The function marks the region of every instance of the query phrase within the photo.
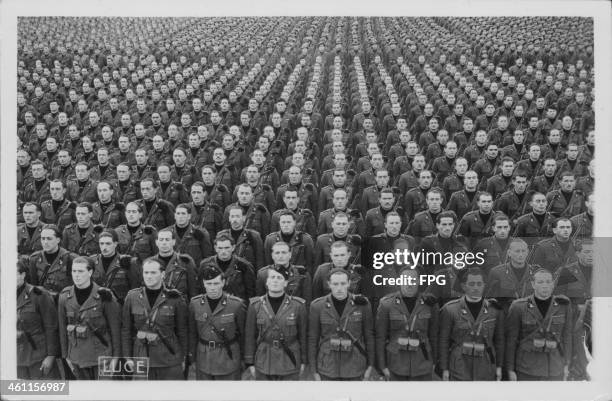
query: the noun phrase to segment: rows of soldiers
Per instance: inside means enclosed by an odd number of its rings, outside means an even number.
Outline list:
[[[275,28],[289,32],[287,41],[262,48],[245,43],[246,58],[216,47],[203,57],[187,35],[155,56],[142,49],[141,58],[116,58],[116,48],[27,50],[20,61],[18,103],[18,340],[20,377],[54,377],[98,378],[98,356],[110,357],[112,366],[133,366],[135,357],[149,357],[149,379],[187,379],[192,364],[196,379],[359,380],[382,376],[390,380],[560,380],[585,378],[592,269],[594,150],[592,61],[568,48],[531,57],[529,51],[475,42],[455,50],[425,41],[425,35],[443,38],[451,32],[444,19],[425,27],[417,19],[326,19]],[[373,255],[399,250],[461,254],[480,251],[485,262],[477,266],[432,261],[410,267],[398,262],[373,270]],[[420,284],[376,285],[376,280],[412,277]],[[245,25],[245,32],[257,32],[266,22]],[[432,274],[444,279],[428,285],[420,280]],[[545,32],[553,42],[557,31]]]

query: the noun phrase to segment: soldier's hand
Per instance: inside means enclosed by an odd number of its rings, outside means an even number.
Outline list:
[[[43,376],[46,376],[49,372],[53,366],[53,364],[55,361],[55,357],[53,356],[48,356],[42,361],[40,369],[43,373]]]
[[[185,368],[185,362],[182,362],[181,367],[181,368],[184,372]]]
[[[509,369],[508,374],[509,381],[517,381],[517,376],[515,371]]]
[[[316,372],[314,373],[313,374],[315,381],[321,381],[321,376],[317,373]]]
[[[368,381],[370,379],[372,372],[373,369],[372,366],[368,366],[364,374],[364,381]]]
[[[496,381],[501,381],[502,377],[502,369],[501,367],[497,367],[496,370]]]
[[[442,375],[442,380],[445,381],[449,381],[450,377],[449,370],[443,370]]]
[[[299,374],[301,377],[304,373],[305,369],[305,364],[301,364],[300,366],[300,370]]]
[[[253,365],[248,368],[250,373],[253,377],[254,378],[255,378],[256,370],[254,365]]]
[[[390,380],[391,374],[390,375],[390,370],[388,368],[384,368],[382,371],[386,380]]]

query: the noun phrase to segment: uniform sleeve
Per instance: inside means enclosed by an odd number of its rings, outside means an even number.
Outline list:
[[[264,274],[263,275],[262,270],[259,270],[256,275],[255,296],[260,296],[265,294],[266,292],[265,284],[266,278]]]
[[[376,325],[375,342],[377,362],[379,369],[383,370],[387,367],[386,362],[386,355],[385,348],[387,340],[388,335],[389,317],[388,308],[381,302],[378,307],[376,315]]]
[[[316,243],[314,249],[314,257],[313,266],[318,266],[323,263],[324,252],[323,248],[323,244],[320,238],[317,238]]]
[[[111,300],[104,303],[104,313],[110,332],[112,348],[112,357],[119,357],[122,355],[121,316],[121,309],[116,299],[113,295]]]
[[[314,245],[312,237],[310,235],[306,235],[302,237],[302,241],[304,245],[305,266],[308,272],[313,272],[315,266],[313,257],[314,251]]]
[[[371,304],[368,301],[367,305],[362,308],[364,311],[363,328],[364,340],[366,348],[367,354],[368,366],[375,366],[376,362],[375,357],[375,342],[374,325],[374,321]]]
[[[307,304],[301,304],[300,302],[298,311],[299,315],[299,333],[298,331],[300,346],[300,353],[302,357],[302,363],[306,365],[308,364],[308,327]]]
[[[453,323],[453,318],[447,307],[443,307],[440,314],[439,347],[439,362],[441,370],[449,370],[449,359],[450,337],[452,329]]]
[[[121,337],[122,345],[122,351],[123,357],[128,358],[133,357],[133,351],[132,346],[133,342],[132,333],[132,325],[131,302],[129,295],[125,300],[122,311]]]
[[[318,266],[315,272],[313,277],[311,289],[312,293],[312,298],[313,300],[318,298],[324,295],[324,287],[323,282],[324,278],[320,266]]]
[[[311,372],[316,374],[317,370],[317,358],[320,334],[320,307],[316,304],[311,304],[309,309],[309,313],[308,320],[309,318],[308,329],[308,360],[311,367]]]
[[[432,352],[432,361],[434,365],[438,363],[439,357],[439,340],[440,318],[440,310],[438,305],[434,304],[431,308],[431,316],[429,320],[428,328],[428,332],[429,340],[431,346]]]
[[[245,343],[245,332],[246,314],[247,310],[246,305],[243,300],[241,301],[239,307],[236,308],[235,313],[235,323],[238,330],[238,333],[235,334],[239,336],[239,342],[241,353],[241,355],[244,355],[245,347],[244,349]]]
[[[250,263],[246,262],[244,266],[244,282],[246,297],[248,300],[252,297],[256,296],[256,276],[253,268]]]
[[[47,351],[47,356],[60,356],[61,352],[59,339],[58,320],[58,312],[52,297],[46,292],[44,292],[38,296],[38,306],[44,328]]]
[[[258,332],[257,324],[256,311],[254,305],[250,304],[247,311],[244,332],[244,360],[245,364],[250,365],[254,365],[254,357],[256,350],[256,344]]]
[[[573,333],[573,325],[574,321],[572,309],[570,305],[566,305],[566,317],[565,324],[563,328],[563,349],[564,353],[565,365],[569,366],[571,362],[572,358]]]
[[[505,366],[508,371],[515,371],[515,358],[519,342],[519,335],[521,328],[521,310],[519,305],[515,302],[510,307],[507,318],[505,320],[505,345],[504,362]]]
[[[197,353],[198,335],[199,337],[197,322],[195,318],[195,311],[193,302],[191,302],[188,307],[188,353],[190,361],[193,362],[197,359]]]
[[[255,264],[254,266],[256,270],[261,269],[264,265],[264,252],[263,243],[261,235],[257,232],[253,232],[252,235],[253,247],[255,255]]]
[[[66,358],[68,351],[68,343],[66,326],[67,324],[65,309],[65,297],[61,296],[59,297],[57,314],[58,320],[58,330],[61,349],[61,354],[62,358]]]
[[[312,282],[311,275],[309,272],[305,272],[305,274],[302,283],[302,297],[306,302],[306,308],[309,306],[313,298],[312,297]]]
[[[504,323],[505,318],[503,310],[499,310],[497,316],[494,337],[494,341],[496,360],[496,367],[503,367],[504,359],[505,336]]]
[[[198,295],[198,280],[196,272],[196,268],[193,259],[190,258],[190,260],[186,266],[187,284],[187,292],[188,290],[187,299],[189,300],[194,296]]]
[[[183,353],[186,356],[188,352],[188,309],[186,304],[182,297],[179,297],[176,304],[175,327],[177,337]]]

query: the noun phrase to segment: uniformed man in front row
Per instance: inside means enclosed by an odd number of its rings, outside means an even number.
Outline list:
[[[501,380],[504,348],[504,315],[497,302],[483,297],[485,286],[484,274],[479,268],[471,267],[463,271],[459,278],[462,290],[465,295],[458,299],[450,301],[443,306],[440,317],[439,346],[440,357],[439,361],[443,380],[460,381]]]
[[[392,381],[424,381],[431,380],[434,367],[437,360],[439,309],[435,298],[428,294],[419,294],[419,274],[417,270],[406,266],[399,274],[407,280],[415,280],[402,283],[397,291],[382,298],[379,305],[376,316],[376,346],[377,362],[386,379]]]
[[[63,357],[78,380],[98,380],[98,360],[100,356],[113,357],[110,370],[113,371],[118,359],[121,355],[121,309],[115,297],[108,288],[98,286],[92,279],[94,268],[94,262],[87,258],[78,256],[72,263],[71,273],[74,284],[65,288],[59,295],[58,308],[58,319],[60,343]]]
[[[28,282],[28,268],[22,259],[17,262],[17,377],[21,379],[33,380],[46,379],[59,379],[59,374],[55,359],[60,356],[60,350],[57,315],[57,310],[53,299],[47,291],[39,287],[35,287]]]
[[[285,290],[288,284],[289,272],[286,268],[281,267],[277,269],[267,269],[268,275],[266,280],[267,294],[252,298],[247,313],[245,332],[245,355],[244,360],[251,374],[257,380],[298,380],[308,362],[307,345],[307,313],[304,299],[286,294]]]
[[[144,286],[128,292],[123,306],[121,336],[123,356],[127,359],[126,366],[133,366],[133,357],[148,357],[148,380],[183,380],[183,374],[188,342],[188,326],[187,307],[179,290],[169,289],[164,286],[165,266],[159,259],[152,257],[146,259],[142,266]]]
[[[205,267],[201,275],[205,294],[198,295],[191,299],[189,307],[189,336],[190,360],[196,365],[196,380],[240,380],[242,357],[244,353],[244,343],[246,312],[246,307],[242,299],[224,292],[225,279],[221,270],[215,266]]]
[[[310,307],[309,320],[308,349],[310,363],[315,380],[341,380],[366,381],[370,378],[375,361],[375,344],[373,320],[371,307],[367,298],[357,294],[353,294],[348,291],[350,280],[348,271],[337,268],[330,271],[328,282],[331,293],[313,301]]]
[[[563,295],[553,296],[554,285],[553,274],[544,268],[540,268],[533,273],[531,284],[535,292],[531,295],[514,301],[510,307],[506,323],[506,339],[505,364],[508,371],[508,376],[511,381],[557,381],[566,380],[569,373],[569,366],[572,356],[572,332],[573,326],[572,309],[568,298]]]

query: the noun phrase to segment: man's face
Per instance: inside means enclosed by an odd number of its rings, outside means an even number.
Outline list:
[[[572,230],[572,226],[570,221],[566,220],[560,220],[562,221],[558,221],[556,225],[553,229],[553,233],[557,236],[557,238],[563,241],[565,241],[569,239]]]
[[[234,251],[234,247],[229,240],[223,240],[221,241],[217,241],[214,246],[217,256],[221,261],[225,261],[229,260],[232,256]]]
[[[575,177],[571,176],[564,176],[561,181],[560,186],[563,191],[570,192],[574,190],[576,182]]]
[[[280,244],[272,247],[272,259],[275,264],[285,266],[289,264],[291,257],[291,252],[288,246]]]
[[[534,290],[534,294],[537,298],[544,299],[548,299],[552,294],[554,287],[554,283],[552,273],[545,271],[539,271],[533,276],[531,284]]]
[[[283,292],[287,285],[287,281],[283,275],[273,269],[268,269],[268,275],[266,279],[266,286],[269,291],[275,293]]]
[[[527,244],[523,242],[514,242],[509,246],[508,251],[508,256],[512,262],[520,266],[524,265],[526,261],[529,251]]]
[[[281,233],[285,234],[286,235],[293,234],[295,229],[296,222],[294,218],[290,216],[286,215],[280,217],[279,224]]]
[[[90,282],[93,270],[88,270],[87,263],[73,263],[71,271],[72,278],[74,283],[78,288],[82,288],[87,287],[88,283]]]
[[[334,235],[337,237],[343,238],[347,235],[349,227],[349,221],[347,217],[335,217],[332,223],[332,227]]]
[[[165,255],[172,253],[175,245],[175,240],[173,237],[172,232],[168,231],[160,231],[155,242],[160,254]]]
[[[581,265],[589,267],[593,267],[593,244],[591,243],[583,243],[582,245],[582,249],[576,254],[579,261]]]
[[[420,187],[425,189],[430,187],[432,182],[432,175],[428,172],[424,172],[420,174],[418,179]]]
[[[23,216],[25,224],[31,227],[35,226],[38,224],[41,213],[37,211],[35,206],[25,206],[22,211]]]
[[[330,276],[328,283],[331,291],[332,296],[337,299],[341,300],[345,299],[348,295],[349,284],[349,279],[347,274],[338,272]]]
[[[493,197],[485,195],[481,195],[477,203],[480,211],[481,213],[486,214],[490,212],[492,208],[493,202],[492,198]]]
[[[142,196],[145,201],[150,201],[155,199],[155,189],[153,185],[150,181],[144,181],[143,183],[142,181],[140,187]]]
[[[436,223],[436,227],[439,235],[444,238],[450,238],[454,230],[455,223],[451,217],[444,217],[442,218],[441,218],[439,223]]]
[[[104,257],[109,257],[114,255],[116,250],[117,242],[114,242],[112,238],[108,236],[103,236],[99,238],[99,245],[101,253]]]
[[[442,198],[440,194],[435,192],[430,192],[427,196],[426,202],[427,202],[428,209],[432,212],[436,213],[440,211],[441,208]]]
[[[148,262],[143,264],[142,268],[143,272],[143,280],[146,287],[151,289],[155,289],[159,288],[162,284],[164,277],[164,272],[161,271],[161,267],[158,262]]]
[[[110,202],[113,192],[110,185],[107,183],[102,182],[104,183],[99,183],[97,186],[97,191],[98,197],[101,203],[105,204],[109,202]]]
[[[394,237],[398,236],[400,234],[402,222],[401,223],[401,218],[398,216],[390,216],[386,218],[385,223],[385,229],[388,236]]]
[[[467,296],[473,299],[481,298],[484,292],[485,284],[482,274],[473,275],[469,273],[466,279],[466,282],[461,284],[462,289]]]
[[[349,259],[351,255],[346,246],[342,246],[344,247],[331,248],[330,253],[330,258],[332,262],[335,267],[341,267],[343,268],[347,266],[349,262]]]
[[[230,210],[229,215],[229,219],[230,225],[232,229],[237,231],[242,229],[244,227],[245,219],[242,209],[238,208],[235,208]]]
[[[77,224],[81,227],[88,227],[90,224],[91,220],[93,216],[93,213],[89,211],[86,207],[77,207],[76,210],[76,216]]]
[[[393,207],[394,201],[394,195],[390,193],[382,193],[379,198],[379,203],[381,207],[385,210],[389,210]]]
[[[240,186],[237,193],[238,201],[241,205],[250,205],[253,199],[253,193],[251,188],[252,187],[244,185],[246,186]]]
[[[184,153],[180,150],[179,151],[178,149],[173,152],[173,160],[176,166],[181,167],[185,165],[186,157]]]
[[[179,207],[175,209],[175,219],[177,226],[182,227],[184,227],[188,225],[190,221],[191,217],[189,210],[183,207]]]
[[[383,170],[384,171],[377,171],[375,181],[376,179],[376,185],[380,188],[382,188],[387,186],[389,182],[389,176],[388,172]]]

